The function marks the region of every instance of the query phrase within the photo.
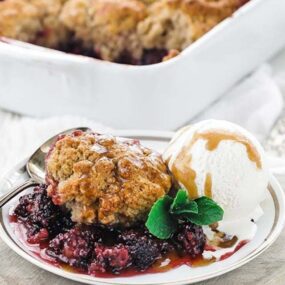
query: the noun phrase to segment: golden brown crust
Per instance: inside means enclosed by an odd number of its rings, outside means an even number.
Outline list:
[[[64,4],[68,0],[27,0],[31,3],[36,7],[39,12],[41,24],[42,24],[42,29],[36,40],[36,44],[42,45],[47,47],[56,48],[60,45],[65,44],[68,40],[68,33],[67,29],[59,19],[60,13]]]
[[[30,42],[34,41],[37,33],[41,28],[41,24],[39,20],[39,14],[37,9],[31,4],[27,3],[23,0],[8,0],[0,2],[0,36],[4,36],[24,41]]]
[[[158,154],[142,146],[136,141],[95,134],[83,134],[78,136],[67,136],[56,143],[47,160],[47,169],[49,186],[48,191],[54,202],[60,205],[64,204],[72,210],[72,219],[77,222],[89,223],[98,222],[105,224],[121,224],[128,225],[145,218],[155,201],[167,193],[171,185],[171,179],[167,172],[167,168]]]
[[[54,48],[58,47],[60,43],[67,41],[67,30],[59,20],[59,14],[63,4],[67,0],[7,0],[3,1],[0,1],[0,36],[8,37],[45,46]]]
[[[136,33],[136,28],[138,23],[146,17],[146,7],[142,2],[135,0],[70,0],[65,6],[61,15],[61,19],[66,26],[71,30],[75,32],[76,36],[87,45],[92,45],[96,51],[103,59],[110,60],[115,60],[124,52],[130,53],[133,57],[138,59],[141,55],[142,51],[139,39]]]
[[[193,40],[196,40],[202,36],[220,22],[226,18],[230,16],[239,8],[249,0],[184,0],[179,5],[183,12],[187,14],[191,19],[193,27]],[[174,5],[174,8],[177,5],[176,0],[170,0],[171,5]]]
[[[143,47],[147,49],[164,49],[168,50],[172,49],[181,50],[191,44],[193,37],[192,32],[191,19],[179,8],[173,7],[170,4],[169,0],[162,0],[156,2],[148,7],[148,17],[144,20],[140,22],[138,26],[137,31],[141,40]]]
[[[159,0],[148,7],[148,17],[138,25],[138,30],[142,43],[145,48],[161,48],[182,50],[199,38],[228,16],[232,15],[233,12],[249,0],[163,0]]]

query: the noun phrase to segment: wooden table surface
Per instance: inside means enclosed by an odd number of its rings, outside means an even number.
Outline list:
[[[223,285],[241,285],[245,284],[252,285],[285,285],[285,232],[284,230],[278,239],[269,249],[254,260],[240,268],[224,275],[204,282],[198,283],[202,285],[212,285],[216,284]],[[4,243],[0,238],[0,285],[46,285],[50,284],[55,285],[75,285],[80,283],[67,280],[40,269],[21,258],[4,244]],[[278,178],[281,184],[285,187],[285,176]]]

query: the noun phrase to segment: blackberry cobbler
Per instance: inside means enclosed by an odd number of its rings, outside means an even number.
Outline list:
[[[144,146],[137,139],[129,139],[95,133],[91,131],[83,132],[78,130],[70,134],[59,136],[50,147],[45,159],[46,172],[46,184],[37,186],[32,192],[21,197],[10,220],[15,230],[15,234],[21,233],[19,241],[24,241],[24,246],[48,262],[69,270],[101,277],[128,276],[136,274],[163,272],[182,265],[187,272],[195,274],[195,270],[189,267],[208,265],[213,262],[221,262],[233,255],[254,238],[258,228],[258,220],[263,214],[263,202],[266,198],[269,182],[269,171],[266,165],[266,156],[261,146],[250,133],[240,127],[225,121],[206,120],[180,129],[166,147],[162,155]],[[214,266],[208,270],[215,270]]]
[[[69,52],[82,54],[114,62],[133,64],[150,64],[159,62],[173,57],[207,32],[224,19],[232,15],[234,11],[250,0],[1,0],[0,5],[0,36],[3,36]]]

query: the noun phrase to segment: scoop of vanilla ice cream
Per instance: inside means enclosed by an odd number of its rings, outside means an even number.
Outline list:
[[[221,206],[224,210],[224,221],[229,220],[233,220],[248,216],[259,207],[260,202],[265,199],[269,176],[264,150],[258,141],[247,131],[241,127],[230,122],[217,120],[207,120],[182,128],[174,137],[165,151],[163,157],[179,184],[187,189],[191,198],[196,198],[202,196],[209,196]]]

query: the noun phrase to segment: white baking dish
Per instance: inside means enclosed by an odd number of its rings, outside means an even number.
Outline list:
[[[270,57],[285,45],[285,0],[252,0],[232,16],[221,23],[199,40],[185,50],[178,56],[170,61],[148,66],[133,66],[116,64],[81,56],[67,54],[26,44],[3,40],[0,44],[0,106],[18,112],[38,116],[45,116],[65,114],[83,115],[95,119],[112,126],[122,128],[173,129],[178,127],[189,120],[217,98],[230,87],[262,62]]]

